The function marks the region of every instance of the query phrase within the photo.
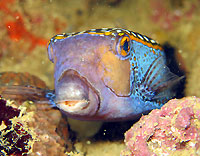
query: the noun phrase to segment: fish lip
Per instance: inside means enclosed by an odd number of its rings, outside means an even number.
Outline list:
[[[56,104],[58,108],[68,112],[72,112],[76,113],[77,112],[76,109],[83,110],[87,109],[90,103],[92,103],[89,98],[70,98],[68,99],[66,98],[62,100],[58,99],[55,100]],[[73,69],[67,69],[69,70],[65,70],[61,75],[58,81],[60,81],[66,74],[73,75],[77,76],[80,80],[84,82],[85,86],[86,84],[87,86],[90,91],[94,96],[97,103],[97,107],[95,111],[94,115],[97,114],[100,108],[101,101],[99,92],[95,89],[89,81],[83,76],[79,74],[80,73]]]
[[[67,101],[61,101],[57,103],[57,106],[59,109],[66,110],[69,112],[75,112],[77,108],[81,109],[82,110],[86,109],[89,105],[90,102],[87,100],[69,100]]]

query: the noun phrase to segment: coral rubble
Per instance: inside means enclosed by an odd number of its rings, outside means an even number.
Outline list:
[[[6,101],[6,100],[1,99],[0,104],[0,125],[1,123],[0,131],[0,149],[2,152],[0,155],[5,154],[26,155],[28,152],[30,156],[34,155],[46,155],[51,156],[55,155],[64,156],[66,151],[72,149],[71,141],[69,139],[68,127],[68,123],[64,119],[62,120],[61,114],[59,110],[53,109],[49,105],[46,101],[43,101],[44,95],[33,94],[33,96],[26,91],[26,86],[40,87],[38,88],[46,89],[47,87],[44,81],[35,76],[28,73],[5,72],[0,74],[0,93],[8,99],[10,99],[15,100],[11,102],[14,103],[16,108],[10,106],[6,106]],[[34,135],[29,133],[30,128],[34,126]],[[18,88],[8,88],[14,85]],[[36,103],[28,100],[36,100]],[[7,103],[11,103],[10,100],[7,100]],[[37,142],[34,142],[36,140],[35,137],[37,137]],[[21,141],[18,143],[14,140]],[[35,144],[30,146],[33,142]],[[20,88],[24,86],[24,88]],[[27,119],[31,119],[30,121]],[[20,145],[18,148],[18,144]]]
[[[66,122],[61,121],[61,114],[59,110],[50,109],[46,110],[46,105],[39,105],[37,106],[30,102],[18,103],[20,102],[0,99],[0,151],[0,155],[14,155],[18,156],[25,155],[35,156],[36,155],[47,155],[52,156],[56,155],[63,156],[65,155],[65,150],[69,150],[71,150],[72,146],[70,140],[68,139],[69,135]],[[61,124],[63,129],[61,129],[65,136],[66,141],[60,137],[56,132],[57,127]]]
[[[5,99],[0,98],[0,149],[0,155],[17,155],[15,156],[26,155],[30,153],[31,153],[33,144],[36,140],[36,136],[32,129],[27,126],[27,122],[31,119],[33,115],[31,112],[27,113],[25,113],[25,107],[14,108],[13,102],[4,100]]]
[[[121,152],[121,156],[130,156],[134,155],[141,156],[146,155],[144,156],[157,155],[188,155],[190,152],[190,155],[200,155],[200,99],[195,97],[188,97],[181,99],[175,99],[171,100],[160,109],[162,110],[154,110],[148,115],[144,116],[125,133],[125,137],[126,149]]]

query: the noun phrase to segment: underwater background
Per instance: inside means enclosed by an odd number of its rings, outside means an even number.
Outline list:
[[[200,0],[101,0],[0,0],[0,72],[6,72],[0,75],[0,84],[11,82],[19,84],[28,80],[28,84],[36,84],[40,87],[54,89],[54,65],[49,61],[47,53],[47,45],[50,38],[57,34],[65,32],[66,33],[76,32],[96,28],[123,28],[146,35],[152,38],[168,49],[170,54],[172,50],[180,69],[177,73],[181,72],[186,74],[186,82],[184,92],[184,96],[195,96],[200,97],[200,82],[199,84],[200,69]],[[33,155],[76,155],[97,156],[126,155],[134,155],[134,153],[129,151],[120,152],[125,149],[124,137],[124,132],[129,129],[134,122],[118,123],[87,122],[68,119],[61,114],[59,110],[48,107],[48,104],[43,104],[35,105],[30,102],[19,101],[13,102],[7,101],[11,106],[16,107],[22,106],[26,108],[27,118],[20,119],[14,122],[20,123],[23,120],[27,120],[28,124],[25,129],[34,137],[26,137],[35,143],[31,145],[31,152],[24,150],[24,154]],[[191,123],[191,128],[196,127],[189,132],[197,134],[196,138],[188,138],[195,144],[200,141],[199,136],[200,128],[199,124],[200,116],[198,115],[200,112],[199,100],[192,98],[183,98],[181,103],[185,103],[185,101],[190,101],[191,105],[184,105],[189,115],[186,117],[196,116],[197,121]],[[17,144],[11,143],[8,145],[13,148],[13,151],[5,148],[6,144],[5,137],[7,133],[3,133],[3,126],[1,125],[0,147],[2,156],[7,152],[20,155],[19,149],[13,147]],[[195,149],[189,152],[200,156],[200,146],[194,145]],[[171,151],[150,151],[155,154],[160,155]],[[26,76],[18,78],[14,72],[21,72]],[[0,111],[7,110],[2,100]],[[186,145],[180,144],[180,149],[184,149],[187,154]],[[188,106],[195,110],[192,114]],[[0,118],[4,122],[9,120]],[[155,145],[150,144],[149,147],[155,147]],[[135,153],[135,155],[143,155],[140,153]],[[179,143],[183,139],[180,137]],[[18,149],[18,153],[13,152]],[[126,142],[129,142],[126,136]]]

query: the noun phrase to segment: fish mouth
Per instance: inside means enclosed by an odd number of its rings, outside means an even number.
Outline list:
[[[96,114],[98,111],[100,107],[100,99],[99,94],[95,88],[91,85],[85,77],[80,76],[80,75],[77,71],[70,69],[63,73],[57,82],[56,87],[55,85],[56,101],[57,107],[66,112],[66,113],[79,115]]]
[[[89,105],[90,102],[86,100],[67,100],[65,101],[61,101],[57,103],[57,106],[62,110],[69,112],[75,112],[77,110],[82,110],[86,109]]]

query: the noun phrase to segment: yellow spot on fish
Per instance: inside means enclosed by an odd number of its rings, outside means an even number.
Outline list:
[[[117,35],[122,36],[124,35],[124,33],[120,33]]]

